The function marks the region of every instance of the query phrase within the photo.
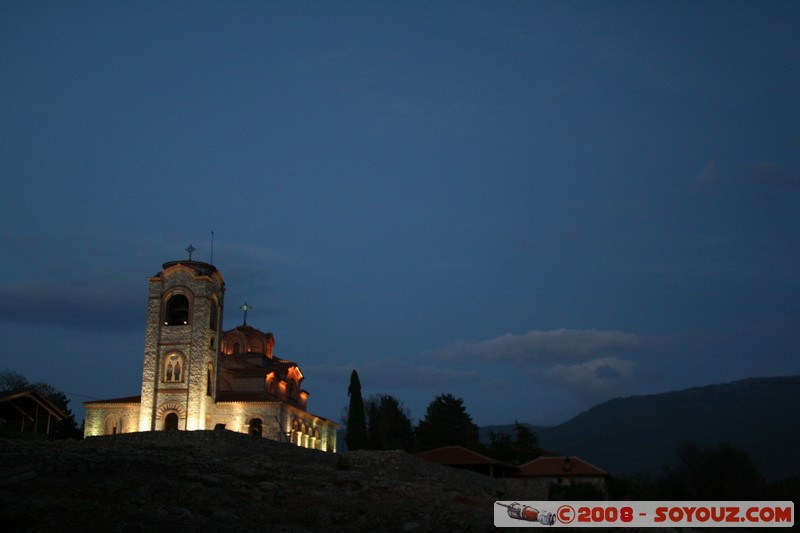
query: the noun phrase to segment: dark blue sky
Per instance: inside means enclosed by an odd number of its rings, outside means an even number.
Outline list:
[[[277,355],[301,363],[312,412],[339,420],[352,368],[359,370],[365,394],[390,393],[402,400],[416,420],[437,394],[460,395],[477,423],[557,423],[604,399],[759,376],[800,374],[800,3],[784,2],[0,2],[0,208],[3,277],[0,283],[0,365],[74,393],[103,399],[140,392],[147,279],[194,244],[196,260],[210,260],[210,231],[215,234],[214,261],[227,282],[225,328],[241,324],[240,304],[252,304],[248,323],[275,334]]]

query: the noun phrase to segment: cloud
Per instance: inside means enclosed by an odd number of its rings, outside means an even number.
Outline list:
[[[579,361],[613,353],[637,351],[645,342],[636,334],[612,330],[580,329],[559,329],[548,331],[533,330],[521,335],[507,334],[487,340],[472,343],[460,341],[451,346],[427,355],[437,360],[446,361],[494,362],[524,362],[553,363],[567,359]]]
[[[796,189],[800,188],[800,172],[794,172],[774,164],[761,164],[750,169],[750,174],[754,182],[769,187],[781,187],[785,189]]]
[[[58,325],[76,329],[96,331],[105,330],[122,331],[142,328],[146,311],[144,298],[133,284],[117,284],[107,277],[104,282],[90,284],[83,280],[72,279],[31,281],[0,286],[0,321],[20,323]],[[97,279],[92,275],[88,275],[88,279]]]
[[[571,365],[556,365],[545,371],[544,375],[548,380],[590,393],[604,393],[618,388],[620,384],[632,377],[636,362],[620,359],[615,356],[609,356]]]

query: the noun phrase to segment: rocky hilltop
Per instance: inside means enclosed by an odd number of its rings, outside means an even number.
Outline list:
[[[0,439],[0,513],[3,531],[359,531],[493,531],[493,502],[505,498],[505,487],[501,480],[430,464],[402,451],[357,451],[336,455],[222,430],[213,431],[136,433],[91,438],[80,441],[38,442]]]

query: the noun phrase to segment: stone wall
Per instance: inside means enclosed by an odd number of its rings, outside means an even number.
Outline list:
[[[84,436],[100,436],[108,434],[137,432],[139,427],[139,408],[138,404],[104,404],[100,406],[86,405],[85,427],[84,432]]]

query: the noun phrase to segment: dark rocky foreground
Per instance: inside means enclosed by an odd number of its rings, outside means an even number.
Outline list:
[[[91,438],[81,441],[36,442],[0,439],[0,528],[4,531],[421,531],[493,531],[493,501],[505,499],[503,481],[426,463],[402,451],[358,451],[335,455],[226,431],[140,433]]]

